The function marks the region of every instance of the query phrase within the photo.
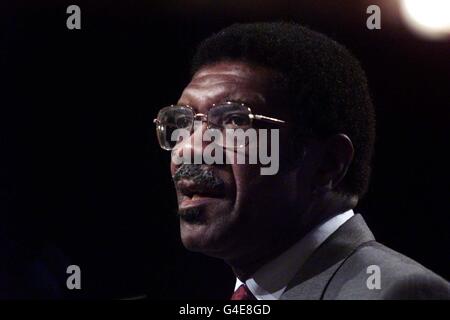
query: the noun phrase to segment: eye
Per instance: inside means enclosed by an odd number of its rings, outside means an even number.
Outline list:
[[[191,122],[191,118],[183,115],[179,115],[175,120],[175,124],[177,128],[186,128],[190,126]]]
[[[230,114],[225,117],[224,118],[222,124],[227,128],[240,128],[248,126],[250,124],[250,120],[248,116],[248,115],[243,114],[235,113],[234,114]]]

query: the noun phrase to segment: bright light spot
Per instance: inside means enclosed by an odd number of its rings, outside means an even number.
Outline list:
[[[441,38],[446,36],[450,36],[450,0],[401,0],[401,9],[406,22],[416,31],[426,36],[433,38]]]

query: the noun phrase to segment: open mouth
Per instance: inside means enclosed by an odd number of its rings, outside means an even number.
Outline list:
[[[191,207],[198,206],[215,201],[219,200],[225,196],[222,188],[216,188],[196,183],[191,180],[182,179],[182,180],[178,182],[176,186],[182,197],[179,205],[180,209]]]

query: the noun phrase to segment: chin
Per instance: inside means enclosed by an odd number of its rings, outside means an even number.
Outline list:
[[[210,212],[213,210],[206,210],[206,208],[200,208],[193,211],[184,212],[184,211],[180,212],[180,229],[181,239],[184,247],[190,251],[202,253],[206,255],[221,258],[226,256],[226,249],[229,245],[227,242],[229,241],[232,230],[232,210],[221,210]]]
[[[222,251],[223,244],[218,237],[209,229],[213,229],[210,226],[206,225],[191,224],[180,220],[180,225],[181,239],[184,246],[189,251],[202,253],[206,255],[217,257],[221,257],[222,256],[218,253]]]

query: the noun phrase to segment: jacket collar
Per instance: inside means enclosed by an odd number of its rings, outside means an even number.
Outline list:
[[[328,284],[338,269],[347,258],[362,244],[375,239],[361,215],[357,214],[350,219],[331,235],[310,257],[296,274],[281,297],[282,300],[289,300],[293,299],[298,300],[317,300],[322,298]]]

